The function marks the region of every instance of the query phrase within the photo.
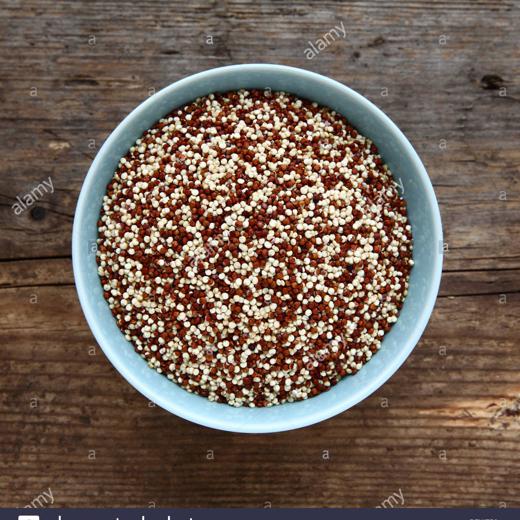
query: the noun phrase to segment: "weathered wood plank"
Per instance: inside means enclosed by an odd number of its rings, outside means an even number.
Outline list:
[[[364,2],[351,5],[330,3],[313,13],[301,2],[281,10],[277,4],[263,3],[261,10],[251,2],[232,2],[216,10],[204,3],[176,6],[171,18],[158,20],[156,15],[162,4],[119,11],[121,23],[104,31],[113,3],[84,10],[66,3],[29,2],[21,9],[6,7],[6,18],[16,17],[16,25],[4,21],[5,51],[1,63],[4,103],[2,136],[12,152],[3,164],[0,184],[2,220],[6,223],[0,251],[4,258],[65,255],[70,249],[71,222],[78,190],[93,155],[112,128],[150,92],[195,71],[225,63],[264,60],[303,66],[327,74],[356,88],[388,112],[411,138],[425,161],[437,190],[445,223],[455,221],[457,226],[444,226],[451,251],[446,264],[456,269],[469,260],[486,269],[496,261],[502,267],[519,267],[520,244],[508,238],[519,231],[518,173],[520,132],[514,110],[518,102],[518,80],[511,67],[520,57],[513,30],[519,14],[507,3],[441,3],[426,7],[422,2],[400,4],[395,13],[386,4],[376,8]],[[29,212],[17,218],[10,209],[16,195],[24,193],[50,175],[58,191],[40,202],[48,211],[36,221]],[[304,58],[308,39],[315,39],[341,21],[346,24],[347,38],[336,42],[311,61]],[[152,30],[154,36],[145,38],[144,46],[133,45],[132,34]],[[13,180],[9,174],[14,165],[27,165]],[[413,16],[415,23],[400,27],[401,16]],[[31,131],[32,140],[19,140],[21,131]],[[264,38],[271,35],[276,44],[266,47]],[[214,45],[206,45],[206,36],[213,36]],[[46,27],[46,39],[40,37],[42,25]],[[486,45],[479,39],[486,33]],[[365,31],[367,22],[374,30]]]
[[[52,486],[60,506],[77,506],[99,504],[147,506],[150,501],[160,505],[262,506],[268,500],[275,506],[374,505],[400,487],[410,505],[497,505],[502,501],[518,506],[518,480],[512,480],[519,462],[517,446],[520,386],[517,369],[520,359],[516,346],[517,328],[512,323],[520,310],[520,295],[508,295],[508,301],[500,305],[495,294],[440,297],[426,335],[402,369],[374,395],[347,413],[309,429],[268,436],[244,436],[212,431],[188,423],[150,405],[115,372],[88,333],[72,286],[1,289],[2,335],[5,341],[0,381],[0,398],[2,403],[0,456],[6,468],[0,482],[8,488],[9,504],[27,501],[31,490]],[[490,278],[505,285],[514,272],[476,273],[478,291],[483,293]],[[459,291],[460,281],[450,282],[451,272],[445,279]],[[215,460],[206,460],[207,450],[215,451]],[[96,450],[96,460],[88,460],[89,449]],[[330,460],[322,460],[323,449],[330,451]],[[38,303],[28,303],[34,293],[38,295]],[[313,489],[313,493],[298,493],[296,489]],[[354,488],[349,476],[356,475]],[[37,408],[30,407],[36,397]]]

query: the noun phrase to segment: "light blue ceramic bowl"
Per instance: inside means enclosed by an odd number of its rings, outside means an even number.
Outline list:
[[[165,88],[139,105],[110,135],[95,158],[84,182],[79,198],[74,221],[72,247],[75,281],[83,311],[96,339],[116,369],[138,390],[156,404],[181,417],[202,425],[229,431],[255,433],[283,431],[310,425],[334,416],[357,404],[384,384],[401,365],[414,348],[427,324],[437,296],[442,266],[442,234],[440,214],[433,189],[422,162],[405,136],[387,116],[369,101],[349,88],[329,78],[301,69],[269,64],[247,64],[212,69],[183,79]],[[141,134],[173,109],[206,94],[243,88],[269,88],[274,91],[283,90],[328,106],[343,114],[360,132],[374,141],[396,178],[401,179],[413,232],[415,265],[411,274],[409,292],[397,322],[384,338],[382,348],[358,374],[345,378],[329,391],[308,400],[263,409],[234,408],[224,404],[213,403],[202,397],[189,393],[148,367],[119,330],[103,297],[95,259],[97,224],[103,196],[119,160]]]

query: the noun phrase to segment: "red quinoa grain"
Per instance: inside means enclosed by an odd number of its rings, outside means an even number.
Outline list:
[[[327,390],[345,376],[356,373],[379,349],[384,335],[396,320],[407,290],[412,261],[412,238],[404,200],[400,197],[391,174],[372,142],[353,129],[344,117],[327,108],[282,92],[243,91],[205,96],[167,116],[146,132],[121,160],[107,191],[100,216],[97,261],[104,294],[121,331],[153,368],[189,391],[234,406],[268,406],[305,399]]]

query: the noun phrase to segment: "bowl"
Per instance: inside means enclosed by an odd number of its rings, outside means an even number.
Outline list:
[[[80,302],[89,325],[97,341],[111,362],[127,381],[150,400],[177,416],[208,427],[237,432],[260,433],[290,430],[313,424],[341,413],[363,400],[387,381],[409,356],[427,325],[438,293],[442,267],[442,232],[440,215],[435,195],[424,166],[408,140],[393,122],[379,109],[364,97],[339,82],[306,70],[271,64],[244,64],[211,69],[177,81],[144,101],[123,120],[106,140],[89,169],[79,196],[73,226],[72,249],[74,275]],[[380,351],[356,374],[345,378],[328,391],[306,400],[264,408],[232,407],[226,404],[211,402],[205,398],[188,392],[147,366],[118,328],[104,297],[97,271],[96,256],[97,223],[106,187],[113,175],[119,160],[140,136],[158,120],[174,109],[202,96],[219,91],[237,90],[243,88],[282,90],[330,107],[345,116],[355,128],[374,142],[402,188],[402,196],[406,199],[414,242],[414,264],[409,281],[409,291],[397,321],[385,336]]]

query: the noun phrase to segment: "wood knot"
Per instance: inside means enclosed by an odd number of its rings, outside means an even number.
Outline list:
[[[505,82],[501,76],[494,74],[489,74],[483,76],[480,81],[481,88],[488,90],[497,90],[504,86]]]
[[[40,206],[36,206],[31,209],[30,214],[32,219],[37,221],[42,220],[45,218],[46,212],[45,208]]]

